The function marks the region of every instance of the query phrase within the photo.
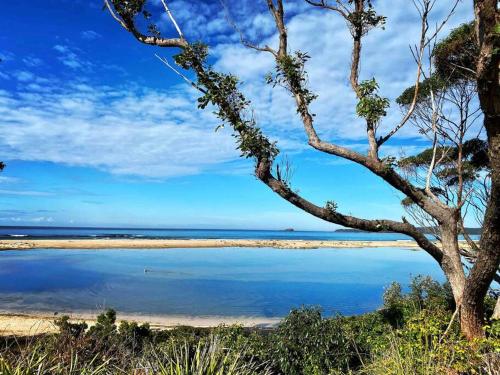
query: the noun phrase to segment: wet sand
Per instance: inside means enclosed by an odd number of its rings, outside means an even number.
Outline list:
[[[49,248],[60,249],[105,249],[113,248],[134,249],[132,248],[151,249],[186,248],[213,248],[236,247],[248,247],[257,248],[264,247],[288,249],[344,248],[389,247],[418,248],[417,242],[410,240],[386,241],[333,241],[311,240],[279,240],[223,239],[188,239],[184,240],[164,239],[29,239],[25,240],[15,239],[7,239],[5,240],[0,240],[0,250]]]

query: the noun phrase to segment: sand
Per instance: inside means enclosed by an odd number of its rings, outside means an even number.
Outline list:
[[[0,240],[0,250],[49,248],[54,249],[92,249],[115,248],[131,249],[135,248],[156,249],[181,248],[213,248],[236,247],[264,247],[286,249],[341,248],[390,247],[418,248],[417,242],[410,240],[384,241],[333,241],[311,240],[262,240],[240,239],[233,240],[227,239],[188,239],[184,240],[162,239],[35,239],[7,239],[5,240]]]
[[[281,320],[277,318],[253,317],[193,316],[179,316],[173,315],[169,316],[141,315],[123,315],[119,314],[117,318],[117,322],[124,321],[134,321],[140,323],[149,323],[153,329],[167,329],[179,326],[206,327],[215,327],[221,325],[232,325],[237,324],[246,327],[271,327],[276,325]],[[53,323],[58,316],[50,315],[46,313],[14,314],[16,313],[0,313],[0,336],[32,336],[47,333],[54,333],[58,331],[58,327]],[[94,313],[74,313],[68,314],[71,318],[71,322],[81,322],[85,321],[90,326],[94,324],[96,316],[98,312]]]

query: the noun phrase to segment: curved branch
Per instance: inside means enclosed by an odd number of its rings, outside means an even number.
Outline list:
[[[442,250],[433,243],[422,233],[416,228],[408,222],[400,222],[384,219],[372,220],[362,219],[348,215],[344,215],[335,211],[326,208],[320,207],[307,200],[291,190],[287,185],[272,175],[271,170],[271,164],[266,160],[261,160],[257,163],[256,170],[256,174],[258,178],[284,199],[306,212],[314,216],[329,222],[340,225],[361,230],[373,232],[390,231],[405,234],[413,238],[419,245],[423,249],[427,252],[441,265],[443,257]]]
[[[314,148],[320,151],[347,159],[357,163],[365,167],[378,176],[382,178],[392,186],[406,195],[425,211],[438,220],[438,222],[445,222],[450,218],[451,212],[445,205],[440,202],[436,202],[425,190],[417,188],[407,180],[402,177],[392,168],[375,157],[363,155],[347,148],[323,141],[319,137],[314,127],[313,115],[310,112],[308,102],[305,96],[303,86],[303,82],[294,77],[286,76],[288,87],[294,97],[298,111],[301,117],[305,131],[308,137],[308,143]],[[286,44],[286,32],[282,23],[283,15],[275,8],[272,0],[268,0],[270,11],[278,13],[275,15],[276,23],[276,27],[280,35],[284,35]],[[283,52],[280,45],[280,51],[281,55],[277,58],[277,64],[280,65],[280,58],[286,57],[290,58],[285,49]]]
[[[414,94],[410,106],[405,115],[398,125],[397,125],[386,135],[378,139],[377,143],[379,147],[387,141],[403,127],[408,121],[412,115],[415,110],[418,99],[419,88],[420,82],[420,78],[422,74],[422,69],[423,59],[426,43],[426,36],[428,29],[428,17],[430,10],[430,6],[431,6],[429,2],[425,2],[423,6],[422,12],[420,12],[421,16],[421,35],[418,52],[418,58],[416,55],[415,57],[417,64],[417,70],[415,84]]]

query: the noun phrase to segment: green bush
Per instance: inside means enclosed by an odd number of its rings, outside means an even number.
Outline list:
[[[356,356],[351,343],[346,336],[343,327],[341,318],[323,319],[320,310],[316,308],[299,308],[291,311],[279,325],[273,340],[275,361],[277,362],[282,373],[289,375],[314,374],[326,374],[345,371],[351,367],[353,362],[357,361]]]
[[[76,323],[72,323],[69,321],[70,317],[65,315],[58,319],[53,322],[59,328],[60,334],[64,336],[68,336],[76,338],[80,337],[85,331],[89,326],[84,322]]]
[[[404,326],[408,319],[422,310],[426,309],[433,310],[435,309],[453,311],[455,307],[454,301],[450,286],[446,283],[442,285],[428,277],[418,276],[411,281],[409,293],[404,294],[400,283],[392,283],[386,290],[383,297],[384,303],[381,312],[387,322],[396,328]]]

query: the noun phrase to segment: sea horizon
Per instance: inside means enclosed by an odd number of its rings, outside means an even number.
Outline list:
[[[330,231],[314,230],[302,230],[287,228],[278,230],[266,229],[254,229],[176,228],[102,227],[76,226],[72,227],[62,226],[0,226],[0,239],[15,239],[19,238],[28,239],[134,239],[138,238],[145,239],[233,239],[265,240],[290,240],[343,241],[397,241],[412,240],[407,236],[399,233],[387,232],[367,232],[344,229],[338,229]],[[472,234],[472,239],[478,239],[478,235]],[[431,234],[426,234],[427,238],[434,239]]]

